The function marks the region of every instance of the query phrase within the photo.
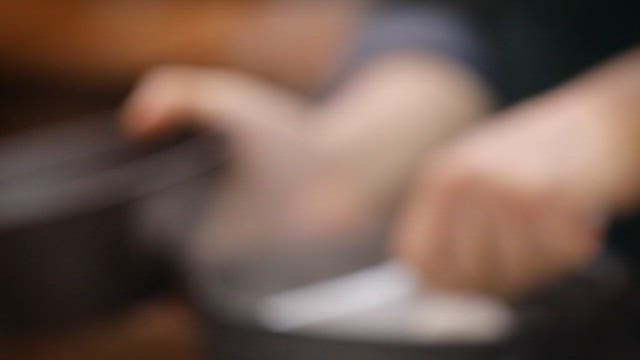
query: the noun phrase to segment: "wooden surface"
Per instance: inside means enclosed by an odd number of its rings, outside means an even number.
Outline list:
[[[9,68],[22,72],[36,72],[63,75],[75,74],[90,80],[111,81],[126,81],[146,68],[159,62],[184,62],[217,63],[225,60],[226,42],[250,26],[254,15],[261,12],[261,0],[233,2],[225,1],[148,1],[4,0],[0,4],[0,62]]]
[[[197,328],[194,316],[182,302],[172,299],[160,299],[132,308],[127,312],[100,324],[93,324],[81,329],[77,329],[70,332],[35,337],[10,340],[0,340],[0,360],[6,360],[126,360],[130,359],[141,360],[183,360],[198,359]]]
[[[313,1],[285,0],[276,1],[256,0],[231,1],[173,0],[155,1],[1,0],[0,5],[0,69],[7,74],[36,74],[60,81],[80,81],[96,84],[121,84],[129,82],[151,67],[168,63],[211,65],[228,67],[251,71],[306,90],[328,74],[342,48],[342,44],[353,30],[356,15],[361,11],[360,0],[335,0]]]

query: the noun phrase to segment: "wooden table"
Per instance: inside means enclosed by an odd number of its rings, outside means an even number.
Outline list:
[[[35,337],[9,340],[0,340],[0,360],[6,360],[117,360],[133,359],[138,360],[183,360],[198,359],[197,326],[194,315],[184,303],[177,299],[163,298],[139,305],[112,319],[68,332]]]

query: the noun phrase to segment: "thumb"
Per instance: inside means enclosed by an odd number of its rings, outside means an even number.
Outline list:
[[[242,73],[183,66],[167,66],[152,71],[143,78],[123,107],[121,114],[121,127],[126,136],[141,139],[152,139],[160,137],[180,128],[194,126],[221,132],[230,138],[232,143],[253,142],[289,131],[295,126],[295,119],[299,118],[307,105],[302,98],[277,86]]]

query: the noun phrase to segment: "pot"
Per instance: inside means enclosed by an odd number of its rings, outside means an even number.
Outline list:
[[[206,136],[185,137],[160,144],[133,144],[120,138],[111,115],[97,115],[44,129],[39,129],[3,140],[0,144],[0,295],[0,336],[11,336],[64,328],[105,317],[148,295],[166,289],[166,254],[178,250],[190,220],[196,217],[200,205],[193,198],[201,198],[222,160],[217,142]],[[151,213],[145,210],[159,204],[170,205]],[[182,225],[168,230],[164,220]],[[167,231],[154,231],[157,227]]]

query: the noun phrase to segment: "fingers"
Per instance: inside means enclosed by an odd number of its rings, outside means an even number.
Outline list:
[[[562,273],[586,266],[602,248],[602,232],[599,224],[593,213],[586,211],[574,201],[558,196],[547,204],[545,211],[542,215],[547,236],[547,247],[553,250],[550,255],[551,268],[558,273]]]
[[[456,226],[453,230],[453,240],[457,255],[452,258],[461,275],[458,280],[459,286],[473,290],[482,291],[490,291],[497,280],[496,263],[498,249],[494,232],[492,228],[493,220],[492,214],[487,211],[492,209],[491,203],[494,195],[487,192],[479,192],[472,188],[467,188],[468,192],[462,200],[459,211],[454,215],[463,226]]]
[[[167,66],[153,71],[143,78],[122,109],[122,126],[125,133],[134,137],[153,138],[184,126],[197,126],[216,129],[233,136],[254,137],[273,132],[299,117],[306,105],[302,99],[280,88],[249,76],[229,71],[206,70],[193,67]]]
[[[564,196],[565,192],[519,182],[487,172],[467,170],[453,172],[450,165],[432,166],[428,174],[424,175],[411,202],[402,215],[396,236],[398,255],[405,259],[424,276],[427,285],[438,288],[488,292],[507,297],[517,296],[530,289],[554,278],[586,266],[598,252],[600,243],[589,217],[579,211],[581,207]]]
[[[534,212],[535,204],[529,201],[529,194],[509,189],[505,189],[501,186],[499,195],[496,201],[496,206],[492,209],[494,217],[493,225],[495,230],[497,246],[497,264],[500,274],[498,281],[493,286],[493,290],[500,295],[508,297],[513,296],[534,285],[542,276],[548,265],[546,257],[551,249],[546,249],[541,246],[540,240],[543,235],[537,229],[537,220]]]
[[[398,224],[394,230],[393,252],[402,259],[408,262],[411,267],[424,274],[429,274],[429,281],[436,282],[435,286],[446,285],[447,281],[449,259],[453,252],[448,241],[448,236],[449,207],[453,206],[454,202],[451,198],[455,195],[455,191],[449,191],[443,188],[438,191],[440,185],[425,171],[415,186],[416,191],[412,195],[405,209],[401,211]]]

